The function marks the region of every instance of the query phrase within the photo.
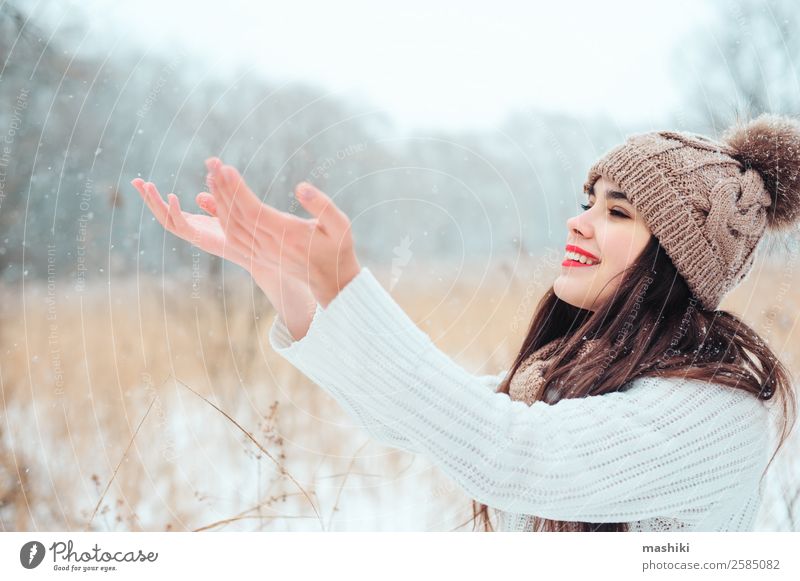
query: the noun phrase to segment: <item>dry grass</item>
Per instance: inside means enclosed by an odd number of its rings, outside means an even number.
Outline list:
[[[2,347],[0,362],[0,528],[9,530],[451,530],[471,516],[469,500],[426,460],[369,440],[332,399],[271,350],[266,337],[274,315],[262,296],[246,279],[235,277],[227,279],[222,295],[204,280],[196,299],[188,282],[130,279],[76,293],[68,282],[57,282],[50,295],[45,284],[28,284],[25,290],[4,288],[0,316]],[[415,321],[460,364],[474,373],[495,373],[509,363],[524,333],[532,308],[554,273],[533,264],[498,266],[472,280],[433,274],[437,265],[407,266],[393,295]],[[787,276],[776,266],[758,264],[748,280],[722,303],[757,328],[795,373],[799,363],[797,276],[787,292],[778,293]],[[796,444],[782,460],[759,522],[763,530],[790,529],[784,480],[797,488]],[[371,268],[382,281],[390,281],[390,272]],[[482,273],[483,266],[463,270]]]

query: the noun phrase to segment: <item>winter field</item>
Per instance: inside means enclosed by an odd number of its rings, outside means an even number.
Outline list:
[[[20,289],[2,288],[0,324],[3,354],[0,360],[0,527],[7,531],[166,531],[471,530],[471,502],[429,460],[374,442],[322,391],[270,349],[267,334],[275,315],[259,290],[244,277],[230,276],[219,289],[185,280],[118,278],[78,293],[66,282],[49,286],[38,280]],[[525,332],[534,305],[554,274],[546,260],[467,269],[475,276],[429,276],[436,267],[411,263],[390,291],[416,323],[434,338],[436,344],[472,373],[496,373],[509,364]],[[722,307],[741,315],[761,333],[797,377],[800,358],[798,274],[784,265],[758,262],[747,280],[724,300]],[[800,530],[800,452],[796,436],[773,464],[758,524],[758,530]],[[391,288],[392,271],[368,265],[385,287]]]

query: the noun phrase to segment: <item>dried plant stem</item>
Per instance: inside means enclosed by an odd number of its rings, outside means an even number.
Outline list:
[[[130,439],[128,445],[125,450],[116,466],[110,479],[102,493],[97,503],[91,516],[85,526],[84,530],[88,531],[95,516],[106,494],[114,480],[138,433],[154,404],[158,396],[157,393],[153,398],[145,413],[136,428],[136,429]]]
[[[219,412],[238,428],[249,439],[278,467],[280,473],[286,475],[297,487],[309,502],[316,515],[323,530],[325,530],[324,522],[315,504],[309,495],[299,483],[279,461],[268,451],[246,430],[234,419],[231,416],[208,399],[196,391],[184,382],[176,377],[175,380],[210,405]]]
[[[351,458],[350,462],[338,489],[336,498],[329,517],[329,528],[331,524],[334,514],[338,507],[338,505],[342,491],[347,479],[350,475],[354,464],[359,452],[370,443],[367,441],[358,448]]]

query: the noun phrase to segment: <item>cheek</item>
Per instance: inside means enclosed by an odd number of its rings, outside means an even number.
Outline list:
[[[606,235],[602,252],[604,270],[615,273],[625,269],[635,261],[641,250],[641,244],[633,227],[629,227],[625,229],[618,229],[610,228],[606,231]]]

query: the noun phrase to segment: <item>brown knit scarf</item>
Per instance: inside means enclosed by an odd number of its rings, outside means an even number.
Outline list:
[[[536,400],[544,381],[543,374],[562,338],[558,338],[547,343],[531,354],[523,361],[510,381],[508,394],[511,400],[523,401],[529,405],[533,404]],[[590,339],[585,341],[579,350],[577,356],[579,358],[585,355],[593,347],[597,340]],[[556,395],[552,390],[552,384],[541,399],[549,403],[554,403],[553,399]]]

